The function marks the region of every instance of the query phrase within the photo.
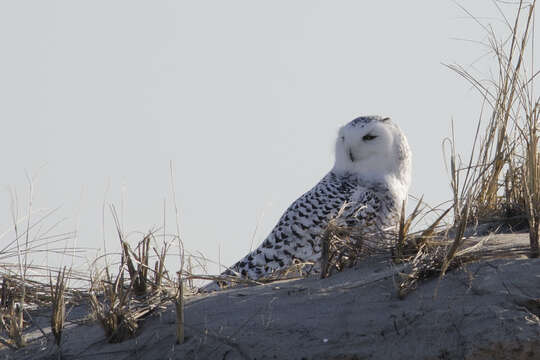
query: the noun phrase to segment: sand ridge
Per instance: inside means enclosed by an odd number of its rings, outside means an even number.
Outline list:
[[[182,345],[175,345],[175,316],[173,304],[143,321],[137,336],[118,344],[108,344],[99,324],[84,320],[88,313],[87,305],[76,306],[69,314],[63,340],[61,358],[66,359],[396,359],[540,359],[540,307],[535,307],[540,296],[540,259],[514,258],[496,259],[470,264],[448,273],[442,281],[435,279],[424,282],[403,300],[398,299],[396,292],[397,273],[404,269],[393,266],[387,257],[376,256],[367,259],[355,267],[322,280],[314,277],[276,282],[260,286],[233,289],[189,297],[185,304],[186,342]],[[28,347],[16,350],[3,347],[0,351],[0,359],[58,359],[58,353],[50,335],[47,340],[37,328],[32,330]],[[527,234],[492,236],[487,243],[494,248],[515,248],[528,246]],[[32,316],[46,334],[50,331],[48,309],[41,309]]]

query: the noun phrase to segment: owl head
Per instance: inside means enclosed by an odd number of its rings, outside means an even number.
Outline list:
[[[337,173],[347,174],[355,174],[364,179],[378,181],[384,181],[389,183],[396,182],[408,189],[410,183],[411,169],[411,155],[407,140],[397,125],[392,122],[390,118],[385,118],[378,116],[364,116],[355,119],[340,128],[336,142],[336,156],[333,171]]]

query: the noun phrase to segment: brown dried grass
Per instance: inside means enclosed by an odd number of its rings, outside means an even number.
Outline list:
[[[58,273],[55,284],[53,286],[52,277],[51,275],[50,279],[51,305],[52,309],[51,320],[51,330],[55,338],[55,343],[60,348],[62,335],[65,321],[65,292],[67,284],[66,281],[66,268],[64,267],[62,271]],[[67,275],[69,276],[69,272]]]
[[[526,4],[523,0],[516,7],[516,13],[512,23],[508,20],[495,2],[507,26],[508,35],[498,36],[490,25],[482,25],[488,38],[488,46],[496,61],[497,68],[493,79],[482,79],[460,65],[446,65],[467,80],[482,96],[483,110],[479,120],[470,158],[467,165],[462,165],[455,153],[455,143],[454,134],[447,142],[451,148],[450,163],[451,183],[454,195],[456,224],[458,223],[463,200],[470,197],[469,223],[489,222],[495,219],[511,227],[515,227],[524,222],[528,224],[531,248],[531,256],[538,257],[538,241],[540,209],[540,164],[538,154],[540,98],[535,95],[535,82],[539,71],[533,69],[533,16],[535,12],[536,0]],[[481,125],[485,112],[488,119],[482,134]],[[479,20],[469,13],[472,18],[481,25]],[[531,64],[527,63],[529,53]]]
[[[163,303],[172,300],[171,293],[173,284],[170,280],[165,265],[165,259],[171,243],[164,242],[159,250],[150,245],[151,240],[155,240],[153,231],[148,232],[138,244],[133,252],[121,229],[115,209],[111,207],[113,217],[121,246],[121,259],[116,276],[112,276],[107,267],[102,271],[97,270],[91,278],[90,301],[93,312],[102,327],[109,342],[113,343],[120,342],[134,336],[140,325],[139,321],[155,310],[161,307]],[[150,251],[151,247],[157,258],[153,269],[149,267]],[[125,278],[126,273],[129,279]]]

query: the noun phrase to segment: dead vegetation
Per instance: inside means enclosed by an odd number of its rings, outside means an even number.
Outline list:
[[[479,120],[472,153],[467,164],[462,164],[453,149],[455,142],[454,138],[448,140],[452,147],[451,162],[452,186],[457,210],[461,208],[461,203],[470,195],[470,221],[480,223],[496,220],[514,226],[525,220],[529,224],[532,254],[537,256],[539,193],[540,193],[538,151],[540,98],[535,94],[534,87],[538,71],[534,69],[533,52],[533,25],[532,21],[535,10],[536,0],[529,3],[520,0],[513,20],[506,19],[501,9],[501,15],[506,23],[508,35],[497,35],[490,25],[482,25],[488,37],[487,46],[496,63],[496,70],[492,79],[481,79],[460,65],[448,65],[448,67],[463,77],[481,94],[483,101],[482,115]],[[481,123],[488,118],[482,135]]]
[[[95,317],[99,322],[104,330],[108,341],[112,343],[120,342],[135,335],[139,325],[139,321],[172,299],[170,292],[174,285],[169,276],[164,264],[171,242],[164,241],[160,249],[150,245],[152,240],[156,244],[155,232],[149,231],[138,243],[134,250],[132,250],[121,228],[115,208],[111,206],[111,211],[113,216],[121,248],[121,260],[116,274],[112,275],[107,267],[103,270],[96,269],[91,277],[90,296],[90,303]],[[149,260],[155,257],[154,268],[149,267]],[[150,254],[152,249],[154,255]]]
[[[125,284],[123,270],[121,267],[115,279],[107,271],[104,279],[101,279],[96,276],[92,281],[92,286],[90,292],[90,302],[94,315],[101,325],[109,342],[114,343],[120,342],[134,335],[138,327],[137,321],[140,317],[135,313],[131,299],[131,286]]]
[[[342,271],[346,268],[352,266],[364,257],[388,249],[388,245],[395,237],[395,232],[393,228],[387,229],[381,229],[376,234],[366,233],[363,226],[358,226],[353,220],[345,221],[342,220],[342,215],[350,205],[346,203],[341,208],[335,218],[330,220],[321,238],[321,278],[325,278],[336,272]]]
[[[74,233],[57,235],[30,234],[36,223],[44,222],[53,212],[46,213],[44,218],[25,220],[26,228],[20,231],[18,215],[14,214],[14,229],[12,233],[15,238],[6,245],[0,253],[0,258],[6,261],[0,265],[2,272],[2,281],[0,285],[0,343],[17,349],[26,345],[25,330],[32,322],[30,311],[47,307],[51,309],[50,324],[55,343],[61,352],[62,337],[66,320],[67,306],[82,302],[89,302],[94,317],[102,327],[109,342],[120,342],[133,336],[140,327],[142,319],[173,301],[183,306],[185,291],[177,292],[178,284],[170,278],[165,263],[172,244],[177,241],[179,235],[169,235],[164,232],[158,236],[156,231],[150,231],[132,248],[121,228],[115,209],[111,205],[111,212],[116,228],[121,251],[118,263],[109,265],[109,258],[115,257],[115,254],[104,254],[94,261],[90,275],[64,267],[60,270],[47,265],[35,265],[26,259],[28,255],[35,255],[45,248],[47,253],[57,251],[67,257],[73,256],[79,251],[65,246],[56,248],[52,245],[62,241],[72,240]],[[82,291],[68,285],[71,280],[82,284]],[[54,226],[46,229],[47,233],[53,230]],[[98,262],[105,259],[105,267]],[[115,266],[117,271],[110,272]],[[189,264],[188,271],[192,270]],[[15,262],[9,261],[15,258]]]
[[[46,283],[33,279],[26,278],[25,280],[16,275],[2,275],[2,280],[0,294],[0,342],[11,345],[17,348],[25,346],[24,331],[32,321],[29,312],[40,308],[49,307],[51,311],[51,331],[55,338],[56,343],[60,345],[62,332],[65,319],[65,309],[67,304],[78,304],[85,296],[84,292],[67,286],[67,279],[81,279],[81,274],[68,272],[64,269],[60,270],[52,268],[47,269],[51,274],[50,282]],[[53,273],[57,282],[52,282]],[[25,305],[20,305],[23,298]]]
[[[182,273],[181,270],[178,274],[178,278],[177,291],[174,297],[174,301],[176,313],[176,334],[177,344],[181,345],[185,342],[184,311],[185,298],[184,291],[184,283],[182,277]]]
[[[17,348],[23,347],[27,344],[23,335],[24,325],[23,308],[22,303],[15,301],[13,294],[16,292],[13,292],[10,297],[10,300],[8,300],[7,305],[3,310],[0,316],[0,321],[3,327],[7,331],[9,338],[8,344],[9,342]],[[20,295],[19,299],[24,299],[24,297]]]
[[[439,215],[425,230],[411,233],[414,221],[425,216],[429,212],[420,199],[412,213],[407,218],[403,206],[395,235],[381,232],[378,236],[385,243],[388,236],[395,236],[392,256],[395,263],[409,263],[408,270],[401,274],[401,280],[398,286],[398,296],[402,298],[417,286],[419,281],[435,276],[442,277],[449,270],[467,262],[507,255],[481,251],[482,244],[469,245],[466,240],[466,232],[482,224],[494,223],[504,231],[513,231],[527,228],[530,235],[529,257],[539,257],[538,245],[540,206],[540,162],[538,151],[540,100],[534,93],[534,85],[539,71],[527,66],[527,54],[532,58],[532,22],[536,1],[529,3],[520,1],[516,8],[515,17],[511,23],[498,8],[507,26],[508,35],[500,37],[490,25],[484,25],[470,13],[471,18],[483,27],[488,37],[487,47],[496,61],[497,70],[493,79],[480,79],[460,65],[446,65],[466,79],[481,94],[483,101],[482,115],[478,121],[472,152],[467,162],[463,163],[457,154],[453,127],[451,136],[443,142],[444,147],[450,150],[448,167],[453,198],[452,206],[444,211],[439,211]],[[365,251],[365,241],[354,227],[341,226],[332,220],[323,237],[322,278],[330,275],[332,271],[339,271],[357,261]]]
[[[75,249],[63,248],[58,244],[74,237],[72,232],[51,235],[51,233],[60,223],[56,222],[49,224],[48,222],[57,209],[42,211],[34,211],[32,204],[34,191],[33,178],[27,175],[28,185],[29,190],[25,214],[21,216],[18,206],[18,196],[15,190],[11,191],[11,204],[12,228],[0,235],[0,239],[11,236],[0,250],[0,267],[2,278],[0,296],[0,341],[4,344],[18,348],[25,346],[26,342],[24,331],[29,321],[28,308],[35,307],[45,304],[51,304],[51,296],[49,284],[42,280],[47,278],[47,274],[56,273],[60,275],[61,271],[53,267],[36,265],[27,258],[31,254],[65,252],[70,251],[74,257],[77,253]],[[77,291],[73,289],[69,291],[70,298]],[[80,277],[81,273],[72,273],[74,278]],[[65,290],[61,291],[63,298]],[[16,258],[15,262],[9,261]]]
[[[495,223],[507,231],[518,230],[527,225],[530,236],[530,257],[538,257],[538,217],[540,213],[540,163],[538,159],[538,147],[540,99],[534,94],[534,85],[538,71],[527,69],[526,56],[530,53],[532,66],[532,22],[536,1],[529,3],[520,1],[512,24],[498,8],[507,25],[508,35],[500,37],[490,25],[482,25],[479,20],[468,14],[483,27],[488,37],[487,47],[496,60],[497,70],[493,79],[480,79],[462,66],[452,65],[447,66],[463,77],[481,94],[483,101],[482,114],[479,119],[471,153],[468,162],[464,164],[456,153],[454,132],[444,143],[450,147],[450,164],[451,186],[453,194],[453,225],[439,236],[440,240],[423,242],[411,262],[411,270],[404,274],[398,290],[399,297],[403,297],[414,288],[420,280],[434,276],[443,276],[450,269],[464,263],[490,257],[508,255],[478,251],[482,244],[467,247],[465,236],[466,230],[484,223]],[[482,123],[487,116],[487,122],[482,135]]]
[[[51,330],[55,338],[55,342],[58,347],[60,347],[62,334],[64,328],[65,318],[65,293],[67,284],[66,281],[66,268],[64,267],[62,271],[58,273],[55,284],[53,286],[52,275],[50,279],[51,303],[52,310],[51,321]],[[67,275],[69,276],[69,272]]]

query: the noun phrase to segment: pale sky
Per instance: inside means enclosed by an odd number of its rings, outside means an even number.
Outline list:
[[[237,0],[191,1],[0,1],[0,121],[3,129],[0,144],[3,161],[0,200],[0,225],[7,230],[11,225],[9,186],[18,190],[20,216],[24,214],[27,198],[25,171],[36,176],[33,209],[62,208],[46,220],[51,225],[65,218],[51,233],[79,229],[78,246],[95,249],[102,248],[102,203],[123,207],[124,228],[129,231],[145,231],[163,225],[163,203],[166,198],[167,232],[175,231],[168,162],[175,163],[175,185],[180,218],[180,231],[188,251],[199,251],[217,262],[219,247],[222,265],[231,265],[249,250],[254,229],[263,213],[253,244],[258,246],[290,203],[318,182],[333,165],[333,143],[339,126],[362,114],[390,115],[406,134],[415,157],[411,193],[434,205],[451,197],[440,144],[450,133],[450,120],[454,119],[461,152],[468,153],[481,103],[468,84],[440,63],[456,63],[476,67],[487,75],[485,48],[476,43],[455,39],[486,40],[485,32],[453,2],[445,0],[403,1],[288,0],[276,1]],[[462,5],[484,22],[502,26],[492,0],[461,1]],[[107,248],[117,249],[111,213],[105,210]],[[14,237],[8,233],[0,242],[5,243]],[[92,258],[97,250],[88,250],[87,257]]]

